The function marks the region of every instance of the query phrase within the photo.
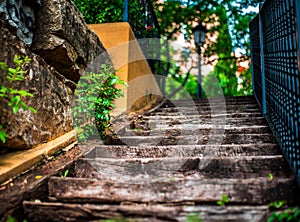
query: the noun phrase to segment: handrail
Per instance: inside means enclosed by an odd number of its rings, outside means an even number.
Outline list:
[[[300,28],[300,4],[298,0],[266,0],[259,13],[249,24],[250,28],[251,54],[253,78],[253,92],[264,114],[283,153],[295,175],[300,186],[300,89],[300,38],[299,34]]]
[[[136,39],[138,39],[142,50],[146,58],[151,69],[152,73],[156,74],[160,72],[161,65],[160,64],[160,52],[157,50],[152,50],[161,48],[160,42],[156,39],[160,39],[161,33],[160,26],[154,11],[153,6],[150,0],[135,0],[127,1],[129,0],[124,0],[123,20],[129,23],[134,34]],[[153,41],[149,40],[149,38],[153,38]],[[143,41],[146,37],[148,39]],[[151,58],[152,59],[147,59],[147,58]],[[152,58],[156,58],[156,60]]]
[[[129,21],[128,12],[128,0],[124,0],[123,15],[123,20],[124,22],[128,22]]]
[[[159,38],[160,36],[160,27],[156,16],[151,2],[150,0],[132,0],[130,3],[128,0],[124,0],[123,19],[124,22],[129,22],[130,25],[134,33],[136,38]],[[134,11],[134,13],[131,13],[131,7]]]

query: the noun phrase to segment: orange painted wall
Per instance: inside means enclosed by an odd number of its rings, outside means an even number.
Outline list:
[[[116,101],[117,109],[113,112],[117,115],[125,111],[134,111],[142,109],[150,103],[154,103],[159,98],[161,94],[160,90],[148,64],[142,52],[128,23],[124,22],[117,23],[92,24],[88,27],[96,33],[109,54],[113,64],[116,70],[120,70],[116,74],[124,81],[129,84],[129,88],[122,87],[125,96]]]

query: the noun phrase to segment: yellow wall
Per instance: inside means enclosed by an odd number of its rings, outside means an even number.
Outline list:
[[[157,100],[161,94],[160,90],[148,64],[140,48],[128,23],[122,22],[114,23],[92,24],[88,27],[96,33],[110,56],[113,64],[116,69],[119,70],[116,74],[130,86],[127,88],[122,87],[125,96],[117,100],[116,103],[117,108],[114,112],[114,116],[126,111],[136,111],[141,109]]]

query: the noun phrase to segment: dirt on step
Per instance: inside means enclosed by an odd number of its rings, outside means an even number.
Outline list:
[[[62,174],[63,177],[66,172],[68,172],[68,177],[72,175],[72,171],[69,172],[67,170],[72,168],[72,163],[83,155],[83,150],[76,146],[71,149],[67,151],[60,151],[55,155],[47,157],[45,156],[44,160],[34,167],[23,173],[16,178],[12,178],[0,185],[0,221],[6,221],[7,216],[11,216],[17,219],[18,221],[25,217],[23,215],[22,202],[29,198],[33,201],[41,201],[46,200],[48,193],[47,186],[48,180],[50,176],[58,175]]]

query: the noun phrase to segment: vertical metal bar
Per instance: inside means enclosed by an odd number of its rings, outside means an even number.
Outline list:
[[[124,0],[123,11],[123,21],[125,22],[129,22],[128,9],[128,0]]]
[[[197,93],[198,99],[201,99],[202,97],[202,83],[201,68],[201,60],[202,62],[201,53],[201,46],[199,46],[197,47],[198,55],[198,69],[197,84],[198,88],[197,86]]]
[[[300,30],[300,2],[299,0],[295,0],[296,12],[296,36],[297,52],[298,69],[299,78],[300,80],[300,32],[299,34]]]
[[[263,115],[266,115],[267,110],[266,109],[266,88],[265,73],[264,56],[264,50],[263,33],[263,26],[262,17],[260,13],[259,15],[259,26],[260,44],[260,50],[261,64],[261,68],[262,84],[261,82],[262,88],[262,103]]]
[[[255,77],[254,63],[253,48],[253,39],[251,39],[250,42],[250,52],[251,56],[250,54],[251,59],[252,75],[252,87],[253,95],[255,95],[255,80],[254,75]],[[253,32],[253,30],[250,30],[250,32]],[[252,20],[252,24],[254,21],[255,20]]]
[[[296,21],[296,40],[297,54],[298,72],[298,80],[300,83],[300,1],[298,0],[294,0],[295,5]],[[299,138],[299,128],[297,127],[294,129],[296,130],[295,134],[297,140],[298,138],[298,144],[300,143]],[[297,180],[299,187],[300,185],[300,171],[298,167],[298,172],[296,172],[297,176]],[[298,98],[296,105],[297,103],[298,109],[298,116],[299,118],[300,113],[299,109],[300,103]],[[296,158],[295,162],[297,161],[298,163],[294,164],[299,166],[300,165],[300,161],[298,158],[298,161]],[[298,92],[298,97],[299,95],[300,97],[299,92],[297,88],[296,97]],[[298,121],[297,125],[299,123]],[[296,151],[297,150],[293,151],[296,152]],[[298,157],[299,159],[299,155]]]

